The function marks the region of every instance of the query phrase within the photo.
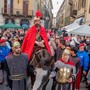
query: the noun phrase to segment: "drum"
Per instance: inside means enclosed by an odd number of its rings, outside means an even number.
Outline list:
[[[67,82],[72,74],[73,73],[73,69],[65,67],[61,68],[59,68],[59,69],[56,76],[56,81],[60,83],[67,83]]]

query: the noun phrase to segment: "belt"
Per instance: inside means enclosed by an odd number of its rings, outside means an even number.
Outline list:
[[[25,78],[27,76],[23,74],[18,74],[20,75],[13,75],[9,76],[9,79],[12,80],[17,80],[15,81],[20,80],[21,80]]]

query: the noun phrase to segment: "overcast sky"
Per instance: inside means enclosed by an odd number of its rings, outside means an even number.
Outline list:
[[[54,13],[54,17],[55,17],[63,1],[64,0],[52,0],[53,5],[53,9],[52,12]]]

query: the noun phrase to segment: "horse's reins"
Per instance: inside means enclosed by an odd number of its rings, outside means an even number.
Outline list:
[[[35,55],[42,51],[43,50],[38,50],[40,51],[36,51],[30,63],[31,65],[34,60],[35,56]]]

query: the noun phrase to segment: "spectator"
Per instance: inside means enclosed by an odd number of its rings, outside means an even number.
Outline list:
[[[79,49],[77,53],[77,55],[80,59],[80,66],[82,69],[82,73],[81,76],[83,74],[85,77],[87,75],[89,62],[89,58],[88,54],[84,49],[84,44],[83,43],[79,45]]]
[[[6,40],[4,39],[0,39],[0,56],[1,68],[4,69],[4,64],[5,58],[10,52],[10,48],[8,48],[8,46],[6,44]]]
[[[57,39],[57,44],[58,46],[55,51],[55,59],[56,61],[60,59],[62,56],[62,52],[64,51],[66,44],[65,40],[63,39]]]

